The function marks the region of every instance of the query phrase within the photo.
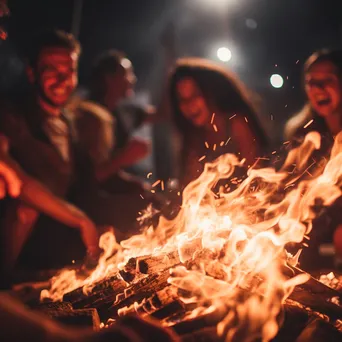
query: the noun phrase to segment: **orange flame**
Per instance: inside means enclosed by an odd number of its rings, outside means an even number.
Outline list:
[[[342,133],[336,137],[330,160],[324,165],[317,165],[314,173],[307,177],[307,165],[313,151],[320,148],[320,136],[316,131],[307,135],[302,145],[291,150],[282,168],[277,173],[273,168],[249,169],[247,178],[233,191],[226,194],[221,188],[218,194],[212,190],[219,180],[231,178],[235,169],[242,164],[236,156],[228,154],[221,156],[212,163],[206,164],[204,172],[184,189],[181,211],[173,221],[162,217],[156,230],[149,226],[142,234],[134,236],[118,245],[110,232],[101,237],[101,247],[106,251],[95,271],[89,278],[82,280],[77,279],[74,271],[64,271],[52,281],[52,289],[42,292],[42,298],[61,299],[63,294],[81,286],[87,291],[95,281],[106,277],[124,266],[130,257],[178,251],[181,262],[185,263],[194,258],[199,259],[199,267],[194,269],[183,266],[174,268],[170,274],[169,283],[190,293],[189,297],[181,298],[185,302],[196,303],[198,309],[191,312],[192,316],[208,311],[216,311],[222,315],[217,332],[228,341],[234,338],[245,341],[250,341],[259,338],[265,341],[271,340],[277,334],[279,315],[282,304],[296,286],[309,280],[305,274],[288,279],[284,272],[286,265],[296,265],[300,252],[293,256],[286,252],[286,245],[290,243],[301,243],[313,227],[311,223],[315,215],[311,208],[316,199],[320,198],[328,206],[340,196],[342,153]],[[297,173],[289,172],[295,164]],[[202,255],[198,251],[211,251]],[[291,189],[286,194],[285,189]]]

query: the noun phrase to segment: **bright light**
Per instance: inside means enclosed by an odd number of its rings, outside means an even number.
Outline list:
[[[270,81],[271,85],[275,88],[281,88],[283,86],[284,82],[283,77],[278,74],[273,74],[270,79]]]
[[[223,62],[227,62],[231,60],[232,56],[231,52],[228,48],[224,47],[220,47],[217,51],[217,56],[219,59],[219,60]]]
[[[222,8],[221,9],[227,6],[233,5],[238,1],[234,0],[191,0],[196,4],[204,5],[208,8],[212,8],[214,7],[218,8]]]

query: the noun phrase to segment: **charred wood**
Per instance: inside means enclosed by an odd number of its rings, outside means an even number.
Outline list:
[[[179,256],[177,250],[169,253],[165,253],[155,256],[150,255],[146,256],[142,256],[135,258],[130,258],[122,271],[120,271],[121,276],[128,282],[132,282],[137,275],[142,274],[151,274],[162,271],[166,269],[176,265],[180,263]]]
[[[94,330],[98,331],[100,328],[100,319],[98,313],[96,309],[79,309],[81,310],[63,311],[59,310],[53,311],[47,311],[45,312],[49,317],[62,323],[68,325],[80,327],[90,327]]]
[[[157,292],[162,290],[169,285],[167,281],[170,275],[170,271],[171,270],[167,269],[161,272],[153,274],[141,279],[127,288],[122,293],[118,295],[114,304],[110,310],[110,314],[117,316],[118,314],[118,310],[124,307],[129,307],[135,302],[139,302],[154,295]]]
[[[139,303],[136,302],[129,306],[124,307],[118,310],[118,316],[125,316],[131,314],[137,314],[141,316],[145,316],[154,314],[162,309],[164,309],[172,303],[177,302],[178,304],[178,309],[183,308],[182,304],[180,303],[177,288],[173,286],[168,286],[163,289],[155,294],[148,298],[144,299]],[[170,311],[165,317],[169,316],[176,311]]]
[[[315,318],[310,320],[308,324],[297,339],[296,338],[295,342],[334,342],[342,340],[342,333],[340,332],[328,323],[319,319]]]
[[[96,283],[89,289],[89,293],[85,293],[83,287],[68,293],[63,296],[63,300],[66,301],[71,302],[74,308],[88,308],[92,307],[96,308],[100,307],[103,303],[114,302],[117,294],[122,293],[125,289],[127,287],[127,283],[123,280],[119,274],[113,276],[100,281]]]

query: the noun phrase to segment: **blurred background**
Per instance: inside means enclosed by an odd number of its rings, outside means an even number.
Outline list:
[[[27,38],[33,32],[43,28],[52,27],[73,32],[79,39],[83,49],[80,66],[80,87],[87,82],[89,68],[95,56],[107,49],[112,48],[123,50],[132,61],[138,78],[135,101],[158,106],[165,81],[167,57],[198,56],[212,59],[224,64],[235,72],[259,97],[258,101],[263,122],[275,144],[282,139],[283,125],[288,118],[301,108],[304,102],[304,96],[301,85],[301,71],[304,61],[314,50],[325,47],[340,47],[342,43],[342,0],[336,0],[136,0],[8,0],[11,15],[4,24],[8,31],[8,39],[1,43],[0,66],[0,85],[2,91],[17,88],[23,73],[23,68],[19,59],[15,57],[19,47]],[[158,152],[155,147],[153,155],[141,164],[142,173],[153,170]],[[153,132],[152,127],[145,127],[140,134],[153,137],[154,145],[161,135],[157,125]],[[167,177],[168,163],[166,159],[158,173],[161,178]],[[164,140],[164,151],[168,143]],[[170,26],[173,34],[170,39]]]

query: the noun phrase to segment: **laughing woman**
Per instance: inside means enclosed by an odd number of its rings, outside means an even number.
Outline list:
[[[326,139],[330,140],[342,130],[342,50],[321,50],[310,56],[306,62],[304,68],[304,74],[305,90],[308,100],[308,102],[302,111],[289,120],[286,126],[285,135],[286,139],[300,138],[310,131],[317,131]]]
[[[181,139],[180,168],[180,179],[183,186],[187,184],[198,176],[203,169],[203,163],[198,161],[205,157],[204,162],[208,162],[225,153],[235,153],[242,159],[246,159],[246,166],[254,164],[256,160],[263,152],[267,144],[266,136],[258,120],[254,109],[250,101],[250,97],[241,82],[228,70],[207,60],[198,58],[186,58],[178,60],[171,78],[170,87],[171,101],[174,119]]]
[[[315,152],[314,157],[316,161],[325,159],[324,157],[328,155],[334,141],[334,137],[342,130],[342,50],[323,50],[315,53],[309,57],[304,66],[304,76],[305,90],[308,100],[303,110],[288,121],[285,131],[285,138],[297,143],[301,142],[304,136],[311,131],[318,131],[321,135],[322,141],[320,150]],[[314,228],[311,234],[309,251],[305,251],[302,256],[301,263],[302,267],[308,270],[315,268],[331,267],[328,260],[324,260],[316,254],[319,246],[325,243],[329,243],[333,240],[337,254],[342,255],[342,216],[341,214],[342,200],[341,196],[331,207],[326,209],[325,214],[318,217],[314,223]]]

